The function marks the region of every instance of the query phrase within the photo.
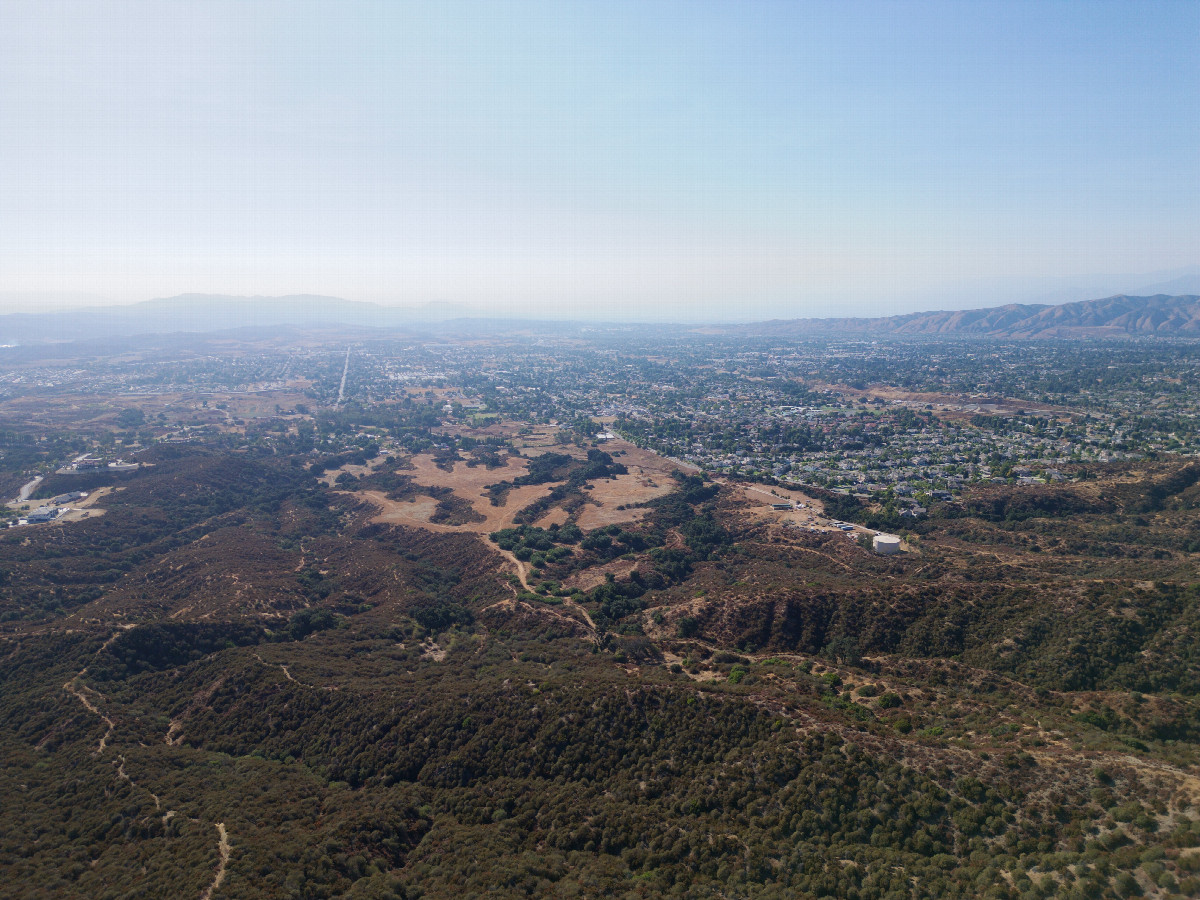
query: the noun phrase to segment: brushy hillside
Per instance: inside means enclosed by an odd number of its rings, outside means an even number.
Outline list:
[[[525,896],[734,897],[1104,897],[1195,895],[1200,889],[1200,782],[1197,778],[1197,478],[1183,463],[1146,463],[1040,492],[991,486],[934,509],[905,556],[883,559],[839,535],[815,535],[756,521],[735,488],[684,475],[634,523],[597,529],[519,524],[490,536],[371,524],[374,511],[320,482],[302,461],[186,450],[163,455],[102,499],[106,515],[64,527],[27,529],[0,536],[4,625],[0,640],[0,857],[9,897],[209,896],[213,898]],[[569,484],[570,466],[546,475]]]

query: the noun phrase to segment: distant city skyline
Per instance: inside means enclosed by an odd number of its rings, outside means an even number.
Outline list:
[[[0,313],[137,301],[191,292],[242,295],[320,294],[404,306],[449,302],[500,315],[693,321],[895,313],[1019,302],[1060,302],[1177,283],[1182,294],[1200,275],[1200,5],[1193,3],[931,3],[209,2],[0,2]]]

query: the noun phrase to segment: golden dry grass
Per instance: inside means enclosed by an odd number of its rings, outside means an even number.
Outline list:
[[[598,505],[588,504],[581,511],[578,517],[578,525],[586,530],[613,524],[623,524],[637,521],[645,515],[646,509],[622,509],[618,507],[642,503],[664,495],[670,491],[673,485],[670,478],[657,473],[647,473],[637,467],[629,466],[629,474],[617,476],[613,479],[602,479],[595,482],[592,490],[587,492],[590,498]]]
[[[456,462],[451,472],[438,468],[429,455],[418,455],[409,460],[412,468],[405,472],[420,486],[450,488],[456,496],[468,502],[477,513],[484,517],[484,521],[454,526],[433,524],[428,521],[438,503],[434,498],[422,497],[414,501],[396,501],[377,491],[358,491],[354,495],[370,502],[382,511],[373,521],[416,526],[440,532],[459,531],[486,533],[511,526],[516,515],[524,507],[549,493],[554,485],[529,485],[512,488],[503,507],[492,506],[485,491],[485,486],[524,475],[528,470],[528,462],[524,458],[512,457],[503,468],[488,469],[482,466],[468,467],[465,462]]]
[[[337,477],[344,473],[348,473],[356,477],[368,475],[380,468],[385,460],[386,456],[380,455],[375,458],[365,465],[358,465],[348,464],[336,469],[328,470],[320,479],[326,486],[334,487]]]
[[[461,531],[485,533],[512,526],[516,515],[529,504],[548,495],[555,488],[553,484],[519,486],[509,490],[504,507],[492,506],[485,487],[503,481],[510,481],[528,472],[528,458],[511,456],[504,467],[489,469],[483,466],[470,467],[460,460],[449,472],[437,466],[429,454],[413,456],[405,472],[417,486],[450,488],[455,496],[469,503],[485,521],[458,525],[440,525],[429,522],[438,501],[428,497],[400,501],[390,499],[381,491],[358,491],[353,494],[379,508],[379,513],[372,521],[414,526],[440,532]],[[606,451],[622,453],[619,459],[630,471],[613,479],[598,479],[586,493],[591,501],[579,512],[578,523],[584,529],[635,522],[644,516],[645,509],[627,508],[667,494],[674,485],[669,473],[682,467],[676,463],[622,441],[613,441],[605,446]],[[577,457],[582,455],[578,447],[553,443],[554,427],[542,427],[526,438],[537,447],[528,455],[536,456],[542,451],[568,453]],[[569,514],[557,507],[547,512],[537,523],[542,526],[566,523]],[[343,470],[358,474],[361,467],[346,467],[330,474],[334,477]]]

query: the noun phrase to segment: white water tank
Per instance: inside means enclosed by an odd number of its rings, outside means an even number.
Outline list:
[[[898,536],[886,534],[877,534],[873,540],[873,548],[875,552],[884,555],[891,555],[901,553],[901,540]]]

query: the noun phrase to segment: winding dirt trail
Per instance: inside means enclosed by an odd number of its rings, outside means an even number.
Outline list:
[[[586,624],[591,640],[599,641],[598,631],[595,624],[587,610],[571,597],[563,597],[563,605],[580,615]],[[496,552],[503,556],[515,566],[521,586],[527,591],[532,591],[527,578],[527,571],[523,563],[510,551],[496,547]],[[551,612],[543,608],[543,612]]]
[[[201,895],[199,900],[210,900],[212,894],[220,885],[224,879],[228,862],[230,857],[231,849],[225,825],[224,823],[214,823],[219,835],[218,848],[220,858],[214,879]]]
[[[96,690],[79,682],[88,672],[89,667],[85,667],[62,686],[64,691],[74,697],[91,713],[105,723],[106,730],[92,756],[100,756],[104,752],[115,730],[115,722],[108,716],[91,700],[86,692],[91,692],[102,704],[106,698]],[[223,882],[231,852],[231,848],[225,823],[214,823],[218,833],[219,862],[213,880],[201,895],[200,900],[211,900],[212,894]],[[153,801],[156,810],[162,811],[163,804],[159,796],[133,779],[126,770],[126,756],[118,753],[113,761],[117,778],[134,788],[145,791]],[[182,741],[181,723],[177,720],[171,722],[166,737],[166,744],[174,746]],[[96,652],[97,656],[109,647],[125,631],[132,629],[137,625],[122,625],[106,640]],[[173,809],[167,809],[161,817],[164,826],[179,814]],[[198,819],[186,817],[188,821],[198,825],[203,823]]]
[[[79,700],[87,710],[101,719],[107,727],[106,733],[101,737],[97,748],[92,755],[97,756],[103,753],[115,729],[115,722],[102,712],[96,705],[92,703],[83,691],[91,689],[85,686],[81,687],[77,686],[78,679],[88,672],[86,667],[63,686],[64,690]],[[103,702],[104,696],[93,690],[94,694]]]
[[[259,662],[265,666],[270,667],[278,667],[287,680],[301,687],[317,689],[319,686],[303,682],[296,678],[292,675],[288,666],[284,664],[269,662],[256,652],[254,655]],[[325,690],[336,690],[336,687],[326,685]]]
[[[593,640],[598,642],[599,638],[597,629],[595,624],[587,610],[580,604],[571,597],[564,598],[564,605],[581,614],[583,618],[586,622]]]
[[[123,754],[118,754],[117,759],[118,763],[117,776],[133,787],[145,791],[153,800],[156,810],[162,811],[162,804],[158,795],[134,781],[125,771],[126,760]],[[166,818],[174,814],[174,810],[168,813]]]
[[[527,579],[527,574],[523,563],[510,551],[499,548],[496,548],[496,552],[508,559],[516,568],[519,580],[522,586],[526,591],[530,591],[531,589]]]

